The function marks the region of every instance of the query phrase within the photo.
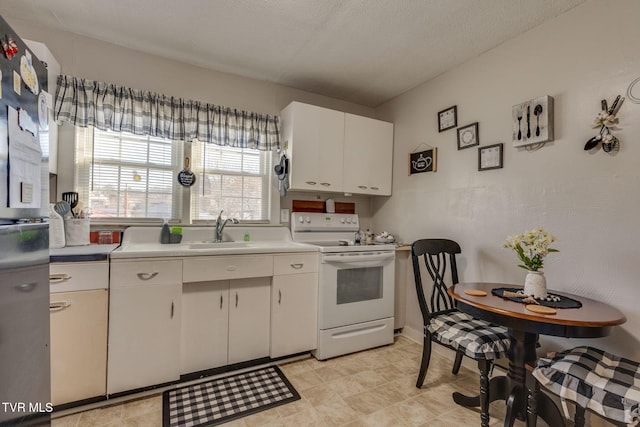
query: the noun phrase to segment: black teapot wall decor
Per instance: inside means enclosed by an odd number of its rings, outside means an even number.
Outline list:
[[[428,150],[410,153],[409,156],[409,175],[425,172],[436,172],[437,147],[433,147],[428,149]]]

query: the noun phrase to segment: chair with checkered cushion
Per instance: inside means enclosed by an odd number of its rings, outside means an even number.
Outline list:
[[[532,373],[537,382],[561,398],[565,416],[569,419],[567,400],[577,405],[574,420],[576,427],[585,426],[585,410],[588,409],[618,426],[634,426],[640,424],[640,364],[593,347],[582,346],[557,353],[552,357],[539,359]]]
[[[489,396],[488,378],[493,362],[497,359],[507,357],[510,341],[506,328],[474,318],[457,310],[453,299],[447,292],[448,287],[444,280],[448,269],[450,273],[451,284],[458,284],[456,254],[462,253],[460,247],[455,241],[444,239],[422,239],[412,243],[412,258],[417,297],[423,318],[424,340],[422,359],[416,387],[421,388],[424,382],[430,361],[431,349],[431,342],[434,341],[457,352],[452,372],[457,375],[464,355],[477,360],[480,373],[480,402],[482,425],[488,425],[489,418],[488,411],[490,401]],[[421,260],[432,281],[429,297],[426,296],[421,275]]]

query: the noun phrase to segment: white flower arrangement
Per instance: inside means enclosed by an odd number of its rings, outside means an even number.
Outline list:
[[[548,253],[560,251],[549,247],[552,243],[556,241],[555,237],[541,228],[530,230],[518,235],[507,237],[503,246],[505,248],[510,248],[515,250],[522,264],[518,265],[520,267],[530,271],[537,271],[543,268],[544,259]]]

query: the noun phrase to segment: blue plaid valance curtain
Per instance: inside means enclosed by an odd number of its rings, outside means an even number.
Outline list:
[[[64,75],[59,75],[55,103],[55,120],[64,121],[80,127],[92,126],[102,130],[123,131],[139,135],[147,135],[181,141],[191,141],[196,138],[200,141],[219,145],[270,151],[280,147],[280,130],[278,117],[233,109],[191,100],[185,100],[160,94]]]

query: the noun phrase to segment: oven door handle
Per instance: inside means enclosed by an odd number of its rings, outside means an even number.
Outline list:
[[[355,262],[376,261],[380,261],[392,259],[396,256],[394,252],[375,253],[371,254],[351,253],[347,252],[347,253],[324,255],[321,262],[328,263],[351,263]]]

